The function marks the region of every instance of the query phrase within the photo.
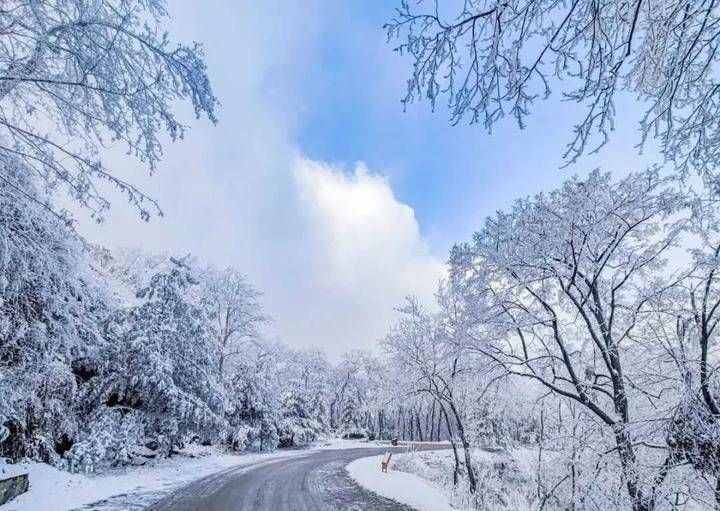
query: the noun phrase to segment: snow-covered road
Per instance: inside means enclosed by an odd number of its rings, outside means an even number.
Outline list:
[[[153,511],[188,511],[201,509],[205,511],[227,510],[268,511],[333,511],[388,510],[411,511],[409,507],[379,496],[363,488],[351,479],[345,468],[352,460],[384,453],[388,448],[362,449],[325,450],[313,452],[301,457],[263,462],[254,465],[224,471],[201,479],[177,491],[149,508]],[[394,452],[402,452],[404,448],[396,448]],[[437,445],[427,447],[437,449]]]

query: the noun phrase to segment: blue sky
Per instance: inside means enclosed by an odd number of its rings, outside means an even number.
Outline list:
[[[575,122],[581,118],[582,109],[554,98],[545,103],[539,102],[526,130],[520,131],[513,119],[506,119],[489,134],[481,127],[464,124],[451,127],[447,110],[441,102],[433,114],[428,103],[412,104],[404,112],[400,101],[404,95],[411,61],[391,51],[398,41],[388,43],[381,25],[390,18],[395,1],[372,1],[340,2],[340,6],[325,5],[322,10],[327,14],[322,23],[313,65],[302,81],[303,110],[296,135],[297,143],[310,158],[336,162],[364,161],[368,167],[389,176],[398,198],[412,206],[433,250],[444,253],[453,241],[466,238],[485,216],[516,198],[554,186],[573,173],[583,173],[596,166],[622,173],[629,167],[645,165],[634,146],[637,115],[618,126],[619,134],[599,155],[587,158],[569,168],[561,170],[561,156]],[[640,114],[640,110],[628,97],[622,111]]]
[[[427,103],[413,104],[404,112],[401,103],[411,63],[392,51],[393,44],[387,44],[382,25],[392,13],[394,0],[326,0],[249,2],[175,0],[168,5],[173,17],[168,27],[175,40],[204,42],[210,75],[221,102],[218,127],[188,118],[192,128],[184,142],[166,145],[164,161],[151,179],[138,163],[126,158],[121,148],[110,148],[107,157],[112,165],[160,201],[167,215],[144,224],[117,198],[107,222],[99,227],[81,217],[81,229],[90,239],[109,245],[131,245],[153,252],[192,253],[205,262],[238,267],[264,292],[268,311],[277,320],[269,333],[296,347],[321,346],[335,356],[350,348],[369,347],[386,332],[405,294],[415,294],[430,302],[447,253],[453,242],[466,240],[494,210],[507,208],[514,199],[555,187],[574,172],[582,174],[597,166],[619,174],[648,165],[634,147],[639,107],[628,97],[617,108],[625,115],[612,142],[599,155],[589,156],[568,169],[560,170],[562,151],[583,109],[554,99],[539,103],[523,132],[508,118],[490,134],[477,126],[450,126],[448,113],[441,103],[434,114]]]

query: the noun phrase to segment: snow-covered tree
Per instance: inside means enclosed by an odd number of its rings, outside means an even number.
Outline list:
[[[301,388],[291,388],[284,391],[281,401],[280,415],[278,429],[281,436],[280,441],[280,446],[287,447],[298,445],[305,445],[315,440],[320,429],[320,425],[311,417],[310,408],[310,401]]]
[[[72,235],[64,222],[42,205],[49,199],[35,187],[29,171],[19,159],[0,160],[0,173],[21,185],[23,192],[5,183],[0,183],[0,454],[15,459],[26,456],[55,463],[77,438],[79,425],[76,414],[75,392],[92,374],[84,362],[95,357],[101,338],[99,322],[107,313],[109,298],[101,279],[91,267],[89,257],[80,240]]]
[[[612,134],[617,117],[629,113],[616,107],[617,96],[624,93],[639,100],[645,109],[639,121],[641,143],[656,137],[666,160],[682,174],[695,169],[716,187],[720,129],[720,88],[717,83],[720,41],[720,7],[716,3],[681,0],[642,1],[582,0],[551,2],[540,0],[475,0],[456,2],[400,0],[395,16],[385,25],[390,39],[401,38],[398,50],[413,62],[405,102],[428,98],[433,105],[446,96],[454,124],[465,118],[490,130],[501,119],[510,115],[522,128],[537,99],[548,99],[553,92],[584,107],[564,155],[569,162],[602,146]]]
[[[97,184],[108,181],[123,192],[145,220],[159,208],[155,202],[103,164],[99,154],[106,141],[120,141],[127,145],[128,151],[154,170],[161,156],[161,135],[165,132],[172,141],[183,137],[186,127],[173,113],[178,100],[190,100],[195,116],[206,115],[214,122],[217,103],[206,72],[202,49],[197,43],[188,46],[173,43],[163,28],[167,15],[164,0],[51,0],[39,2],[4,0],[0,8],[0,160],[4,169],[20,160],[23,171],[34,176],[47,188],[63,187],[72,199],[89,208],[98,219],[109,205]],[[32,196],[25,181],[4,170],[0,179],[17,193]]]
[[[573,179],[551,193],[516,202],[512,210],[488,219],[483,230],[475,235],[473,242],[455,247],[451,259],[453,285],[464,295],[476,325],[465,325],[463,335],[468,345],[494,362],[507,373],[535,381],[558,399],[567,400],[593,423],[594,441],[616,457],[619,479],[627,490],[627,505],[637,510],[654,509],[667,474],[676,466],[674,456],[666,450],[661,428],[640,426],[667,416],[670,393],[659,390],[657,382],[672,369],[670,363],[654,351],[655,342],[646,328],[651,299],[673,282],[664,261],[688,225],[687,199],[670,182],[651,170],[614,182],[608,176],[595,171],[585,180]]]
[[[257,343],[260,338],[260,328],[270,320],[263,312],[259,301],[260,293],[247,283],[245,277],[233,268],[227,268],[221,271],[209,267],[199,276],[201,284],[198,290],[200,304],[208,318],[211,331],[217,345],[218,361],[218,370],[223,375],[232,371],[232,367],[228,372],[228,365],[232,366],[236,358],[243,356],[250,343]]]
[[[688,230],[692,241],[689,265],[681,270],[674,285],[665,289],[651,301],[654,320],[648,326],[649,335],[656,339],[657,348],[663,350],[675,368],[677,383],[675,392],[679,395],[667,427],[667,441],[674,463],[689,463],[703,479],[715,480],[715,501],[720,505],[720,387],[718,376],[720,362],[716,330],[720,316],[720,293],[718,276],[720,248],[720,218],[717,201],[691,197],[694,211]]]
[[[86,467],[131,456],[133,449],[152,443],[165,454],[195,437],[208,441],[218,438],[224,427],[223,406],[223,393],[214,342],[202,310],[193,303],[190,290],[197,283],[187,258],[169,258],[165,265],[150,277],[149,282],[137,292],[138,304],[118,310],[109,320],[105,329],[106,341],[102,368],[87,399],[91,410],[85,433],[86,439],[72,447],[69,456],[75,466]],[[114,424],[130,435],[108,438],[107,424]]]
[[[233,366],[232,373],[226,374],[225,383],[227,396],[226,415],[230,428],[228,443],[234,450],[274,450],[278,445],[280,440],[277,430],[277,422],[281,403],[282,385],[280,374],[280,359],[282,348],[276,343],[263,341],[251,344]]]
[[[455,342],[448,329],[442,325],[442,315],[434,316],[425,311],[415,298],[409,298],[406,306],[399,309],[403,315],[382,343],[391,361],[391,366],[406,378],[406,390],[409,395],[427,395],[436,405],[449,434],[455,461],[454,481],[457,483],[461,460],[465,465],[470,490],[473,494],[477,485],[471,459],[471,448],[468,437],[462,395],[464,379],[470,372],[467,363],[467,356],[462,345]],[[458,443],[463,453],[458,453]]]
[[[355,350],[346,353],[334,371],[332,395],[330,397],[329,407],[331,428],[337,431],[341,436],[360,437],[374,434],[375,426],[373,420],[374,410],[370,409],[371,401],[370,397],[373,387],[373,383],[377,381],[379,368],[377,359],[369,351]]]

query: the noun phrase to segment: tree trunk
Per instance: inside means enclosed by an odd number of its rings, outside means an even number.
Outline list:
[[[457,486],[459,474],[460,462],[456,444],[452,434],[452,429],[448,415],[444,405],[440,402],[441,416],[444,416],[446,424],[448,431],[448,435],[451,445],[453,452],[454,458],[453,485]]]
[[[429,427],[425,429],[429,429],[429,441],[433,441],[434,437],[435,427],[435,409],[436,405],[434,400],[433,399],[431,410],[431,412],[429,416]]]
[[[382,410],[378,410],[378,440],[382,440],[383,438],[383,412]]]
[[[442,416],[442,415],[443,414],[439,413],[438,414],[438,420],[437,424],[436,437],[437,441],[440,441],[441,439]]]
[[[415,418],[416,418],[416,422],[418,434],[418,439],[421,443],[423,440],[423,433],[421,425],[420,417],[420,413],[416,413]]]
[[[655,507],[653,498],[647,499],[639,485],[639,479],[637,471],[637,462],[634,450],[630,438],[625,429],[625,425],[616,425],[615,437],[626,487],[632,503],[632,511],[652,511]]]
[[[471,458],[470,446],[467,440],[461,418],[452,400],[450,400],[449,404],[455,418],[458,432],[463,448],[467,474],[468,474],[469,488],[471,493],[474,494],[476,490],[477,485]]]

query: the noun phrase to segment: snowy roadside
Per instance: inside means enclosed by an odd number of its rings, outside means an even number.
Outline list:
[[[454,509],[450,504],[448,496],[440,489],[427,480],[413,473],[399,471],[392,468],[392,463],[387,473],[381,473],[380,466],[383,455],[363,458],[351,462],[346,468],[353,480],[363,487],[381,496],[412,507],[419,511],[450,511]],[[402,457],[409,456],[409,454],[400,454],[393,457],[393,461]],[[436,451],[423,451],[426,455],[434,454]]]
[[[374,448],[391,447],[390,441],[351,440],[336,438],[327,438],[316,441],[312,446],[312,448],[321,450],[366,448]],[[440,448],[451,445],[446,441],[432,442],[424,441],[399,441],[395,447],[432,446],[437,446]]]
[[[381,456],[367,457],[348,464],[347,471],[358,484],[382,496],[410,506],[420,511],[437,511],[486,509],[503,510],[532,509],[535,497],[532,482],[536,471],[537,450],[532,448],[517,448],[509,452],[488,450],[477,448],[472,454],[478,489],[474,495],[469,493],[466,478],[462,476],[457,486],[453,485],[452,476],[454,463],[452,451],[416,451],[394,455],[388,473],[383,475],[380,470]],[[553,456],[548,451],[545,456]]]
[[[47,464],[31,462],[12,465],[0,465],[0,477],[11,472],[28,472],[30,476],[30,490],[26,493],[0,507],[0,511],[44,511],[51,509],[58,511],[77,509],[113,509],[113,501],[124,502],[119,508],[128,509],[131,500],[141,509],[175,489],[202,477],[231,468],[239,468],[262,462],[307,455],[311,450],[278,451],[271,453],[245,454],[226,454],[207,448],[194,448],[172,458],[159,460],[150,466],[132,467],[110,471],[99,475],[74,474],[59,470]]]
[[[360,448],[376,448],[389,445],[389,443],[385,442],[362,440],[345,439],[328,437],[318,440],[311,445],[310,449],[315,450],[355,449]]]
[[[345,440],[334,438],[322,439],[305,449],[275,451],[271,453],[234,454],[197,446],[190,447],[176,457],[154,461],[143,467],[128,467],[92,475],[70,473],[42,463],[31,462],[8,465],[0,461],[0,478],[23,473],[30,473],[30,488],[28,492],[0,507],[0,511],[45,511],[50,508],[58,511],[78,509],[99,510],[122,509],[142,509],[178,488],[200,478],[225,470],[246,467],[259,463],[306,455],[317,450],[376,448],[385,444],[359,440]]]

